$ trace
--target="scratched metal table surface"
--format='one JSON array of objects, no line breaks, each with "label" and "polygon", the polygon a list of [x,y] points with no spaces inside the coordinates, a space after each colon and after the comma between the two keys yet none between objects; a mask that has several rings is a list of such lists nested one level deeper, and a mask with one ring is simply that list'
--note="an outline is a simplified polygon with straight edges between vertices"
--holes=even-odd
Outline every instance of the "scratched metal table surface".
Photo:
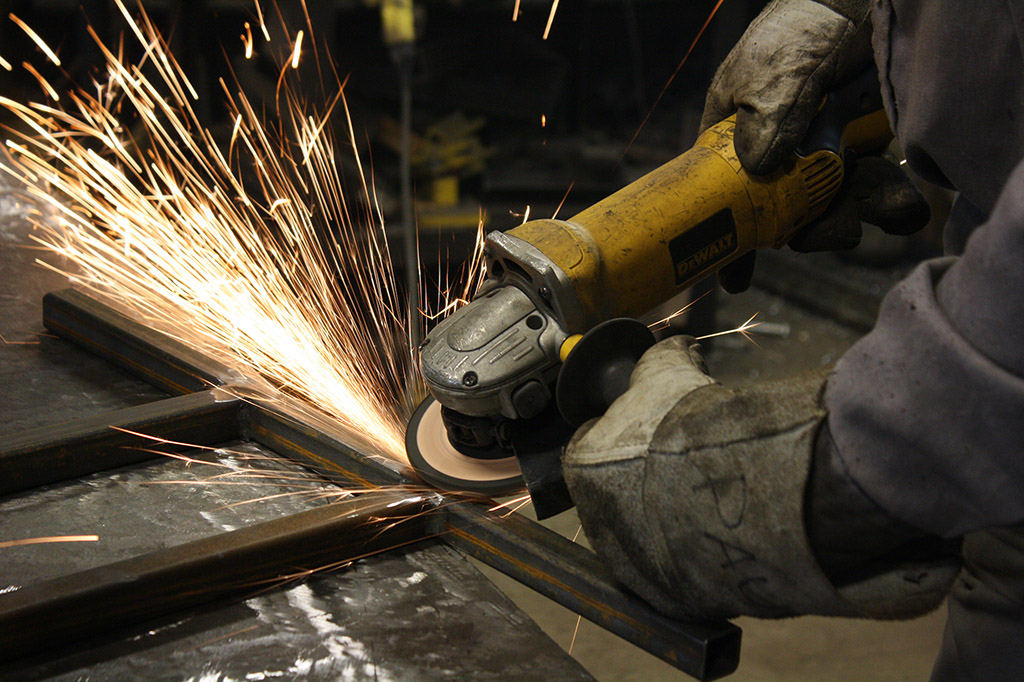
[{"label": "scratched metal table surface", "polygon": [[[4,679],[70,679],[235,680],[285,679],[398,680],[590,680],[590,676],[455,550],[429,541],[360,561],[346,569],[263,590],[244,599],[218,603],[75,646],[55,641],[52,652],[3,671]],[[163,547],[172,546],[322,504],[337,487],[302,480],[303,493],[232,505],[293,490],[299,469],[248,443],[225,443],[217,451],[188,453],[210,463],[187,466],[170,457],[0,499],[0,540],[67,534],[98,534],[101,542],[38,545],[0,549],[0,591]],[[0,332],[7,342],[0,342],[0,438],[31,428],[157,400],[166,396],[64,341],[43,335],[40,312],[42,294],[67,285],[64,278],[34,265],[36,257],[20,207],[11,192],[0,192]],[[226,471],[237,471],[249,465],[281,472],[261,481],[229,476],[230,486],[203,480]]]}]

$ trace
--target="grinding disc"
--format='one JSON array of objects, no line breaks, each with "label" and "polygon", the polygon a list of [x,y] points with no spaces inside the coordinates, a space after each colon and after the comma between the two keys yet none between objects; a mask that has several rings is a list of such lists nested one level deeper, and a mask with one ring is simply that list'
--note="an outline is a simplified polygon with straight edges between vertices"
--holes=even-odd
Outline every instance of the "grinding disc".
[{"label": "grinding disc", "polygon": [[441,404],[429,396],[417,409],[409,423],[406,433],[406,447],[410,462],[418,474],[427,482],[443,490],[473,492],[494,496],[507,494],[523,489],[524,485],[517,460],[514,456],[495,459],[485,459],[470,457],[458,451],[449,441],[441,413]]}]

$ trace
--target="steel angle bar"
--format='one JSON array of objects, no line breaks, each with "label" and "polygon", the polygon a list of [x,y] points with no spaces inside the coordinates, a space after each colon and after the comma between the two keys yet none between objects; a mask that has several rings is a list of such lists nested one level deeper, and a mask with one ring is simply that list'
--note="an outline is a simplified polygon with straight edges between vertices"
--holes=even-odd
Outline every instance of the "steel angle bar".
[{"label": "steel angle bar", "polygon": [[55,644],[84,639],[93,634],[127,626],[229,596],[253,592],[376,553],[423,540],[432,532],[426,521],[436,504],[437,495],[404,495],[392,492],[374,492],[344,501],[62,577],[30,585],[0,596],[0,661],[7,662],[52,649]]},{"label": "steel angle bar", "polygon": [[216,390],[209,390],[28,430],[6,438],[0,447],[0,496],[151,459],[156,455],[139,448],[153,449],[158,443],[124,431],[196,445],[209,445],[236,439],[240,436],[239,410],[241,401]]},{"label": "steel angle bar", "polygon": [[305,423],[274,408],[270,408],[257,402],[247,405],[246,433],[247,437],[276,452],[308,467],[326,478],[342,485],[364,487],[404,485],[413,486],[423,486],[410,469],[389,458],[365,454],[349,443]]},{"label": "steel angle bar", "polygon": [[43,323],[50,331],[89,350],[152,385],[173,395],[192,393],[242,379],[235,371],[214,360],[196,352],[187,346],[141,324],[108,306],[74,289],[67,289],[47,294],[43,300]]},{"label": "steel angle bar", "polygon": [[715,679],[733,672],[738,664],[742,630],[725,621],[702,624],[680,622],[664,617],[638,597],[624,590],[593,552],[517,514],[499,514],[477,504],[461,503],[447,507],[445,515],[436,519],[439,534],[446,542],[497,569],[698,679]]}]

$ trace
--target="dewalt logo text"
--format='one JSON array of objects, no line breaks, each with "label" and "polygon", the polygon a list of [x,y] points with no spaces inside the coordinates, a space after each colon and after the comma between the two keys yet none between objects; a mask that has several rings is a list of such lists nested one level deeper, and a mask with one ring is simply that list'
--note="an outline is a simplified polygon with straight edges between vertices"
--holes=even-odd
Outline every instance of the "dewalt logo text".
[{"label": "dewalt logo text", "polygon": [[696,253],[680,262],[676,262],[676,280],[686,279],[691,273],[700,271],[703,266],[712,264],[718,260],[720,256],[732,253],[736,248],[735,234],[729,234],[704,247]]},{"label": "dewalt logo text", "polygon": [[681,286],[710,272],[714,265],[736,252],[738,245],[736,227],[731,210],[727,208],[689,228],[669,241],[669,252],[671,256],[677,285]]}]

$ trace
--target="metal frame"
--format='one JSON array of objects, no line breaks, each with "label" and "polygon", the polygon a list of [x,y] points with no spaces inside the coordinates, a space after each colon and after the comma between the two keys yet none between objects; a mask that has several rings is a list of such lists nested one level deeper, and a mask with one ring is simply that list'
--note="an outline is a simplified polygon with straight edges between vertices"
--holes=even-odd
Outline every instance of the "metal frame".
[{"label": "metal frame", "polygon": [[[393,486],[408,486],[422,491],[422,485],[398,463],[366,456],[342,441],[274,407],[239,398],[220,388],[240,378],[227,368],[79,292],[66,289],[44,297],[44,324],[48,328],[177,397],[25,432],[7,441],[0,452],[0,494],[8,494],[148,459],[154,455],[139,449],[152,443],[127,431],[198,445],[214,445],[235,439],[250,440],[301,463],[342,486],[387,487],[356,500],[291,516],[61,578],[0,595],[0,656],[9,660],[59,640],[72,640],[98,631],[97,613],[105,614],[103,628],[119,627],[293,574],[297,565],[325,566],[434,536],[490,565],[700,680],[729,675],[738,666],[741,630],[728,622],[693,624],[670,620],[621,587],[595,554],[521,515],[488,511],[490,505],[431,492],[424,494],[395,493]],[[136,596],[140,585],[169,585],[177,589],[150,590],[143,601]],[[203,576],[203,591],[187,589],[196,570]],[[139,602],[140,608],[110,607]],[[344,541],[325,541],[344,533]]]}]

